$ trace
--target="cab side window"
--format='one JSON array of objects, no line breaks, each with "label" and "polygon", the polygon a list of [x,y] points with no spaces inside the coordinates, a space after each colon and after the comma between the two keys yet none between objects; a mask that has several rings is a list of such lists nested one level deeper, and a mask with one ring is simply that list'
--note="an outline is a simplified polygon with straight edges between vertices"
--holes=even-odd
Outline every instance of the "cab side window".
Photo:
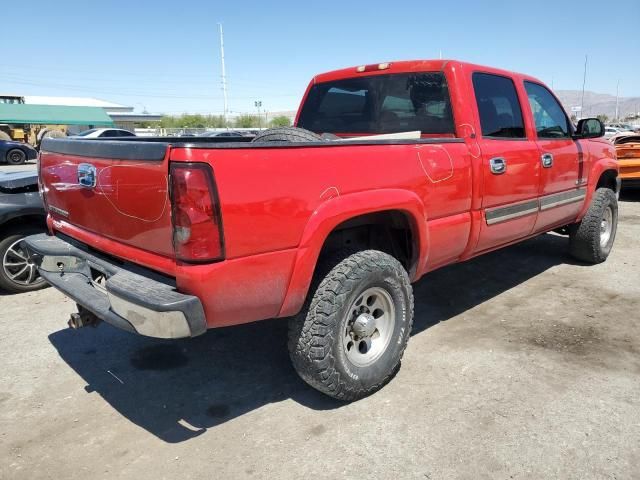
[{"label": "cab side window", "polygon": [[570,137],[571,132],[568,119],[562,107],[548,89],[541,85],[531,82],[525,82],[525,86],[535,123],[537,134],[539,138],[549,139],[564,138]]},{"label": "cab side window", "polygon": [[482,132],[482,136],[486,138],[500,138],[522,139],[526,138],[521,108],[514,83],[510,78],[497,75],[482,73],[474,73],[472,79],[479,113]]}]

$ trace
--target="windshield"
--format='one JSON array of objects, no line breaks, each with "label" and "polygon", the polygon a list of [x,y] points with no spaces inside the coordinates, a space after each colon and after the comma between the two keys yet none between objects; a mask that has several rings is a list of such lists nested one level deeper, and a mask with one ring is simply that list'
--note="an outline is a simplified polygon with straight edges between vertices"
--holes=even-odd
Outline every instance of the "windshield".
[{"label": "windshield", "polygon": [[97,131],[99,129],[91,129],[84,131],[76,135],[79,136],[86,136],[93,133]]},{"label": "windshield", "polygon": [[448,88],[444,74],[437,72],[424,72],[422,73],[392,74],[353,78],[317,84],[312,87],[302,108],[297,126],[319,133],[381,134],[414,131],[419,131],[423,134],[452,136],[455,132]]}]

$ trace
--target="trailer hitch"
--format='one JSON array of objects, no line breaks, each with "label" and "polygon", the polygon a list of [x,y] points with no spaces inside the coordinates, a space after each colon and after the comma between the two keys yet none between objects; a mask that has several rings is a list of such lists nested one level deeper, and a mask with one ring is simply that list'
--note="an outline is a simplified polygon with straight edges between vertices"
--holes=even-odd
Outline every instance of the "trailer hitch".
[{"label": "trailer hitch", "polygon": [[97,316],[85,308],[80,305],[77,305],[78,309],[78,313],[71,313],[70,318],[68,322],[68,326],[73,329],[77,329],[88,326],[96,327],[101,321]]}]

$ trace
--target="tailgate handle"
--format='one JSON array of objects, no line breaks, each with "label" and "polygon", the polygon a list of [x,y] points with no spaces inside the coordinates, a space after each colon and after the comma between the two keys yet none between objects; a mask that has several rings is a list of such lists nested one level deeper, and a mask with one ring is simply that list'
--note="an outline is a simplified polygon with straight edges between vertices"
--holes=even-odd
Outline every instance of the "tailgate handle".
[{"label": "tailgate handle", "polygon": [[96,185],[96,167],[91,164],[86,163],[82,163],[78,165],[77,172],[78,183],[82,186],[88,188],[94,188]]}]

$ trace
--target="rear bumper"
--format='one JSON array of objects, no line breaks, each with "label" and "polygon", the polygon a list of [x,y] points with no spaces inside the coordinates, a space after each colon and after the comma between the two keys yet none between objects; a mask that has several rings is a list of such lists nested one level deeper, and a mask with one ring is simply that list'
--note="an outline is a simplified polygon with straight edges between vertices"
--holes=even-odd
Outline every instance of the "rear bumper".
[{"label": "rear bumper", "polygon": [[[182,294],[176,291],[174,286],[160,278],[155,279],[150,276],[133,272],[105,259],[93,255],[58,237],[40,234],[27,237],[23,244],[32,260],[38,267],[40,274],[46,281],[102,320],[125,330],[147,336],[159,338],[180,338],[197,336],[205,332],[207,328],[203,307],[199,299],[195,296]],[[105,282],[97,282],[93,280],[98,275],[103,275]]]}]

